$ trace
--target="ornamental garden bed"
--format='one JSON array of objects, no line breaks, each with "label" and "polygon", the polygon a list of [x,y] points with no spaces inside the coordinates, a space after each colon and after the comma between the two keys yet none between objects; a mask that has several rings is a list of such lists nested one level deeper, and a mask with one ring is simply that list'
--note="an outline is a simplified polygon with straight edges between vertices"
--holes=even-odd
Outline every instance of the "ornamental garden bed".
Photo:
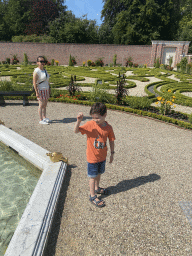
[{"label": "ornamental garden bed", "polygon": [[[177,104],[192,107],[192,98],[183,94],[183,92],[192,92],[191,75],[181,73],[174,71],[164,70],[160,68],[151,68],[105,67],[75,67],[53,66],[46,66],[47,71],[50,75],[51,93],[50,101],[56,101],[90,105],[98,101],[105,102],[109,108],[135,113],[141,115],[148,116],[177,124],[178,124],[177,120],[180,122],[185,122],[187,128],[190,128],[190,116],[191,115],[175,111],[172,105],[166,115],[159,114],[160,107],[152,107],[151,104],[158,101],[156,96],[161,96],[162,98],[171,97],[175,97],[173,104]],[[0,91],[32,91],[32,76],[35,65],[19,66],[19,69],[12,65],[6,66],[0,64],[0,79],[9,76],[11,81],[0,81]],[[129,75],[125,77],[124,89],[128,91],[128,96],[124,96],[117,104],[117,98],[115,95],[111,95],[108,90],[117,89],[117,83],[122,75],[127,73]],[[77,87],[87,87],[91,88],[91,91],[83,91],[79,89],[72,98],[69,92],[69,85],[71,80],[71,76],[76,76],[76,79],[75,83]],[[132,90],[137,89],[137,81],[144,84],[143,91],[147,96],[141,97],[131,96]],[[95,83],[85,83],[85,77],[95,78]],[[149,77],[157,78],[161,80],[160,82],[148,83]],[[9,96],[4,99],[18,99],[18,97]],[[34,100],[35,98],[33,92],[29,99]],[[133,76],[129,76],[132,71]],[[174,76],[177,80],[172,79]]]}]

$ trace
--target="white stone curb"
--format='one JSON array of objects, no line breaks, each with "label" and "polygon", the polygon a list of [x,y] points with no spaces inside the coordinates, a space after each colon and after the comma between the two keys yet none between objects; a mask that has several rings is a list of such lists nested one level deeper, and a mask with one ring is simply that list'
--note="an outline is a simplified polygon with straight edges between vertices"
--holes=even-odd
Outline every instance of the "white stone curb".
[{"label": "white stone curb", "polygon": [[0,141],[17,151],[19,154],[39,168],[43,170],[42,174],[37,184],[24,212],[13,236],[6,251],[5,256],[38,256],[43,255],[43,253],[48,236],[49,231],[51,226],[61,187],[67,168],[67,164],[63,162],[52,163],[46,154],[48,151],[2,125],[0,125]]}]

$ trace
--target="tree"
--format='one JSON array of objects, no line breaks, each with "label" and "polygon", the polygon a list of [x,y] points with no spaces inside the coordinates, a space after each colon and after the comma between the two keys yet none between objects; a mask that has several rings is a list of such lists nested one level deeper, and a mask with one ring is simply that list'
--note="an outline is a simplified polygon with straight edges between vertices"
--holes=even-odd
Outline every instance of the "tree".
[{"label": "tree", "polygon": [[109,26],[111,25],[107,22],[104,23],[100,25],[102,26],[100,26],[98,31],[99,41],[100,44],[113,44],[114,41],[114,37],[112,33],[112,26]]},{"label": "tree", "polygon": [[103,0],[104,4],[103,9],[101,13],[102,14],[101,17],[102,18],[104,19],[104,23],[110,24],[108,25],[112,27],[115,23],[115,20],[117,16],[120,12],[125,11],[127,10],[129,5],[134,1],[132,0],[118,0],[120,1],[112,0]]},{"label": "tree", "polygon": [[0,22],[0,33],[1,37],[0,40],[6,40],[4,41],[11,40],[11,36],[22,34],[25,28],[29,21],[30,5],[30,1],[28,0],[8,0],[10,1],[5,1],[1,2],[1,11],[3,14],[3,16],[1,16]]},{"label": "tree", "polygon": [[98,28],[95,21],[85,19],[77,18],[75,16],[71,11],[67,11],[66,13],[61,16],[57,19],[54,20],[50,25],[50,37],[51,35],[55,39],[57,43],[98,43]]},{"label": "tree", "polygon": [[177,40],[187,41],[191,41],[190,45],[189,46],[189,52],[192,53],[192,1],[190,0],[184,0],[182,1],[181,2],[181,18],[179,23],[179,27],[177,35]]},{"label": "tree", "polygon": [[121,12],[116,16],[115,23],[113,27],[112,31],[114,38],[114,43],[121,44],[150,44],[152,39],[153,40],[159,39],[164,40],[173,40],[177,31],[178,25],[178,14],[175,10],[175,7],[172,0],[145,0],[134,0],[127,10]]},{"label": "tree", "polygon": [[36,34],[38,35],[48,33],[49,27],[48,25],[50,21],[52,21],[59,17],[59,10],[57,4],[50,0],[40,0],[38,1],[34,0],[32,4],[31,13],[31,17],[32,17],[29,24],[27,26],[25,33],[30,35],[31,34]]}]

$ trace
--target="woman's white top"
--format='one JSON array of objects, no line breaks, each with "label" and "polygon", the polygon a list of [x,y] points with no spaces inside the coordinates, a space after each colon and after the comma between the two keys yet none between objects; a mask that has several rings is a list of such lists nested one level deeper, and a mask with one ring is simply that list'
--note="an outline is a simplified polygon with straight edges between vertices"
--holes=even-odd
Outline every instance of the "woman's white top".
[{"label": "woman's white top", "polygon": [[34,73],[38,74],[37,75],[37,85],[38,89],[42,89],[47,90],[49,89],[49,75],[45,69],[43,70],[41,70],[41,69],[37,67],[37,68],[34,69]]}]

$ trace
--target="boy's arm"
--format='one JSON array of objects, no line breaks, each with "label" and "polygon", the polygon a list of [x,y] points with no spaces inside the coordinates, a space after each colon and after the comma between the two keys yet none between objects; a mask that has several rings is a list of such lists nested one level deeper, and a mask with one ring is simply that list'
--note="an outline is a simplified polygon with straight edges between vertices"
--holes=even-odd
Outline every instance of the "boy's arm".
[{"label": "boy's arm", "polygon": [[112,163],[113,162],[114,152],[115,154],[114,149],[114,141],[109,141],[111,153],[110,158],[110,162],[108,163]]},{"label": "boy's arm", "polygon": [[114,154],[114,141],[109,141],[110,146],[111,154]]},{"label": "boy's arm", "polygon": [[79,113],[77,117],[77,121],[75,125],[74,132],[77,133],[79,132],[79,128],[80,124],[83,119],[83,113],[81,113],[83,112]]},{"label": "boy's arm", "polygon": [[75,125],[74,132],[77,133],[79,132],[79,128],[81,121],[77,121]]}]

